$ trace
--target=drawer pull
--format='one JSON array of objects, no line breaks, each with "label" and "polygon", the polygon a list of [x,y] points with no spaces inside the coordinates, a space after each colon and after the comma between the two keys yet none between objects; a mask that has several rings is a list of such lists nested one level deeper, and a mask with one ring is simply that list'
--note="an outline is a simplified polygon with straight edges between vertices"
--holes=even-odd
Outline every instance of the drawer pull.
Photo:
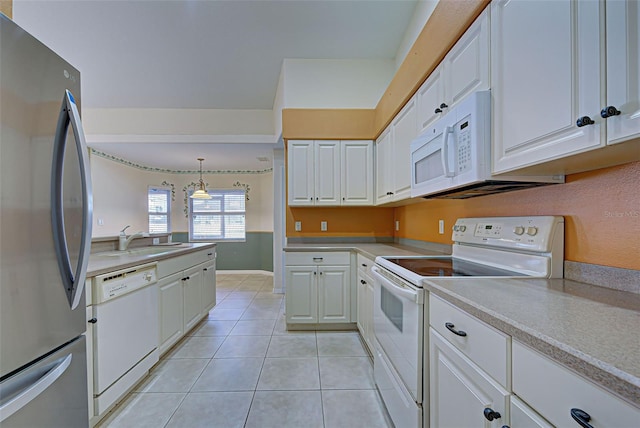
[{"label": "drawer pull", "polygon": [[313,261],[314,261],[318,262],[323,261],[323,257],[313,257]]},{"label": "drawer pull", "polygon": [[[454,327],[456,326],[452,323],[449,322],[445,323],[445,326],[448,330],[457,335],[463,337],[467,336],[467,334],[466,332],[461,330],[456,330]],[[486,409],[485,411],[485,416],[486,414]]]},{"label": "drawer pull", "polygon": [[92,319],[88,320],[88,323],[92,323],[93,324],[97,323],[97,318],[93,317],[95,318],[90,318]]},{"label": "drawer pull", "polygon": [[588,423],[591,419],[590,415],[586,412],[580,409],[576,408],[572,408],[570,412],[571,416],[581,427],[586,428],[593,428],[593,426]]},{"label": "drawer pull", "polygon": [[212,253],[207,253],[207,256],[211,256],[214,254]]},{"label": "drawer pull", "polygon": [[490,408],[485,408],[484,411],[484,416],[487,420],[492,421],[495,419],[497,419],[501,418],[501,414],[498,412],[497,412]]}]

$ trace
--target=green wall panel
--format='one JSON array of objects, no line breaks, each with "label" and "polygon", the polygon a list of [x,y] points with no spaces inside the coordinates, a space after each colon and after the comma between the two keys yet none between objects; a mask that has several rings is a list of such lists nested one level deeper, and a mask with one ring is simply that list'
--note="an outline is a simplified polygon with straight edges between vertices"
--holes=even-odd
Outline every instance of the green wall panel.
[{"label": "green wall panel", "polygon": [[[217,253],[216,266],[216,270],[261,270],[273,272],[273,232],[247,232],[245,242],[217,242],[216,253]],[[172,236],[173,242],[188,242],[188,233],[184,232],[173,232]]]}]

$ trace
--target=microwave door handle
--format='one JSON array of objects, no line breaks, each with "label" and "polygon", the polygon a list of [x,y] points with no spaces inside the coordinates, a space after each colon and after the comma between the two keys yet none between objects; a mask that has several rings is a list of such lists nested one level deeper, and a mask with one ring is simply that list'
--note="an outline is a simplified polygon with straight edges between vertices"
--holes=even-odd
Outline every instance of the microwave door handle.
[{"label": "microwave door handle", "polygon": [[442,143],[442,163],[444,172],[446,177],[454,177],[454,171],[449,171],[449,134],[453,133],[453,128],[449,126],[446,126],[443,132]]}]

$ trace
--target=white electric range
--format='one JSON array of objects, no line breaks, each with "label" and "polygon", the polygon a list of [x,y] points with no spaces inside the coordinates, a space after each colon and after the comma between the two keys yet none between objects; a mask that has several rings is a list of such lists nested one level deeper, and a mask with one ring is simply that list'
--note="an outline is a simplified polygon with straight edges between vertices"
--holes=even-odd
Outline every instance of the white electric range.
[{"label": "white electric range", "polygon": [[374,317],[375,348],[374,379],[389,413],[396,427],[423,427],[423,389],[424,341],[425,293],[422,287],[422,280],[433,276],[440,279],[507,278],[531,277],[538,278],[561,278],[563,274],[564,250],[564,218],[557,216],[531,216],[523,217],[462,218],[457,220],[452,233],[452,255],[446,256],[378,257],[372,270],[375,278]]}]

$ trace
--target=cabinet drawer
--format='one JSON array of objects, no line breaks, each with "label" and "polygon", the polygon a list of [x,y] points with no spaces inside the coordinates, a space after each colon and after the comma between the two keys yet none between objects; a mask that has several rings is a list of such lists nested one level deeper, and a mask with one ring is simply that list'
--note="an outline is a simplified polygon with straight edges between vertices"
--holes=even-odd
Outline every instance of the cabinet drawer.
[{"label": "cabinet drawer", "polygon": [[369,276],[372,276],[371,267],[375,264],[374,260],[360,254],[357,254],[357,264],[358,270]]},{"label": "cabinet drawer", "polygon": [[579,426],[571,417],[571,409],[576,408],[585,412],[591,417],[589,424],[595,427],[628,427],[637,426],[640,419],[640,409],[632,406],[584,378],[537,352],[514,340],[513,345],[513,392],[555,426]]},{"label": "cabinet drawer", "polygon": [[287,252],[285,255],[285,264],[292,266],[299,266],[328,265],[350,265],[350,252]]},{"label": "cabinet drawer", "polygon": [[[510,385],[510,337],[489,326],[472,316],[430,293],[429,302],[429,315],[430,325],[444,337],[503,386],[508,389]],[[446,325],[461,334],[465,332],[466,336],[461,336],[448,329]]]}]

